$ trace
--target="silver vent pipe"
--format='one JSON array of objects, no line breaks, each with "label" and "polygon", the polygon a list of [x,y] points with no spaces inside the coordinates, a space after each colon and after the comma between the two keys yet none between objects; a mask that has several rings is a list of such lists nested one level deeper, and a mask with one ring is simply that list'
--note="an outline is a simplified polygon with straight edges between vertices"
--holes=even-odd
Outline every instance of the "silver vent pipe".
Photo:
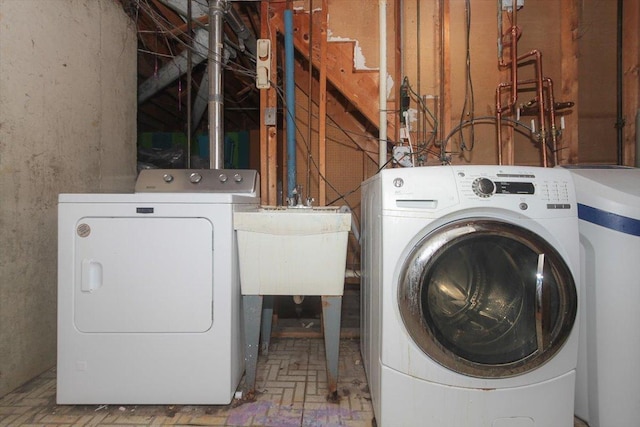
[{"label": "silver vent pipe", "polygon": [[209,129],[210,169],[222,169],[224,166],[224,153],[223,155],[224,141],[223,116],[224,110],[223,77],[223,33],[224,17],[226,9],[226,0],[209,0],[209,44],[208,67],[209,89],[208,115],[209,117]]}]

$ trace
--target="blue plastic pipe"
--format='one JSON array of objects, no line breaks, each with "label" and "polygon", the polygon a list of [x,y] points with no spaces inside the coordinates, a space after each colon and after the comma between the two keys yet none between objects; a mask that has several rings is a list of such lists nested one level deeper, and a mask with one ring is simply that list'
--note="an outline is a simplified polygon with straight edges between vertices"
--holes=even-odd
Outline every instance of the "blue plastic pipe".
[{"label": "blue plastic pipe", "polygon": [[285,50],[285,94],[286,104],[285,109],[286,113],[287,133],[287,193],[289,198],[292,197],[292,193],[296,186],[296,160],[295,121],[295,93],[294,70],[293,20],[293,15],[292,10],[288,9],[284,11],[284,22],[285,32],[284,36]]}]

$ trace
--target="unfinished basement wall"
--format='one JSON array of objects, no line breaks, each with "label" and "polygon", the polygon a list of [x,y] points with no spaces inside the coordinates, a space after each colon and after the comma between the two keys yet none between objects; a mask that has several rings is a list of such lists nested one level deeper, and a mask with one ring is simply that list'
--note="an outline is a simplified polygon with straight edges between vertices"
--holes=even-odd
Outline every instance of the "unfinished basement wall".
[{"label": "unfinished basement wall", "polygon": [[136,59],[136,29],[115,0],[0,0],[0,397],[54,365],[56,360],[57,266],[57,196],[65,192],[132,192],[135,178]]},{"label": "unfinished basement wall", "polygon": [[[364,118],[354,118],[349,110],[354,110],[342,96],[335,96],[330,92],[327,96],[326,145],[326,200],[320,202],[333,203],[338,206],[346,204],[359,214],[360,193],[358,189],[362,181],[377,172],[378,143],[375,139],[377,135],[377,123],[370,124]],[[358,73],[373,73],[377,78],[379,67],[379,3],[371,0],[327,0],[327,44],[342,44],[352,50],[350,68],[344,74],[355,80]],[[319,121],[318,116],[318,75],[314,73],[312,93],[313,103],[311,116],[309,113],[307,91],[309,75],[305,70],[296,70],[296,83],[299,89],[296,94],[297,140],[297,181],[305,187],[303,191],[318,201],[319,179],[317,166],[319,157],[318,138]],[[394,71],[396,56],[395,46],[396,30],[395,1],[387,0],[387,36],[388,108],[394,109],[398,83]],[[300,0],[293,6],[308,11],[311,6],[316,12],[317,22],[322,0]],[[370,104],[378,104],[379,95],[376,88],[375,92],[362,92],[357,95]],[[315,23],[313,45],[319,50],[319,22]],[[361,143],[366,139],[370,140],[365,153],[355,141]],[[394,141],[394,135],[390,134],[388,138]],[[309,122],[313,130],[309,135]],[[393,121],[393,111],[388,120]]]},{"label": "unfinished basement wall", "polygon": [[[430,0],[404,0],[402,21],[403,58],[402,73],[407,77],[412,89],[422,97],[436,120],[412,121],[413,139],[421,143],[429,141],[436,126],[439,136],[435,139],[446,141],[447,159],[456,164],[498,164],[495,117],[496,89],[501,82],[509,82],[509,75],[498,67],[498,5],[496,0],[455,1]],[[517,12],[518,27],[522,30],[517,49],[520,55],[535,50],[542,52],[543,74],[554,81],[554,91],[558,101],[561,96],[562,70],[561,33],[561,4],[556,0],[524,1],[525,6]],[[512,134],[506,125],[503,129],[503,138],[515,137],[515,164],[541,165],[540,148],[525,135]],[[428,147],[430,151],[427,164],[438,163],[439,147],[431,143]],[[519,68],[519,80],[533,78],[533,64]],[[518,105],[525,104],[534,98],[535,93],[519,93]],[[414,112],[419,109],[414,95],[410,106]],[[478,120],[474,128],[464,124],[472,119]],[[504,17],[503,32],[510,28]],[[530,126],[530,118],[523,117],[522,122]],[[505,58],[509,52],[505,45]],[[461,126],[464,132],[456,132]]]},{"label": "unfinished basement wall", "polygon": [[580,65],[579,70],[580,92],[580,108],[579,131],[580,135],[579,156],[579,163],[604,163],[613,164],[617,163],[616,98],[616,60],[617,24],[616,20],[617,8],[616,2],[592,2],[583,2],[580,12],[579,41]]}]

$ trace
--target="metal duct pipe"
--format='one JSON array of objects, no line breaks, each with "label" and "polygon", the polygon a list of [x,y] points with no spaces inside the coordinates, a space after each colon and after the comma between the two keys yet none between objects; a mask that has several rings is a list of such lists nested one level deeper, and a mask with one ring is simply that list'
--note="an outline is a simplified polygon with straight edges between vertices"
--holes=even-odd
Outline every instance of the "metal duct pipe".
[{"label": "metal duct pipe", "polygon": [[237,34],[239,43],[241,48],[245,48],[250,53],[255,56],[256,54],[256,47],[257,43],[255,35],[248,29],[234,7],[229,7],[226,17],[227,22],[235,33]]},{"label": "metal duct pipe", "polygon": [[295,121],[295,91],[294,68],[293,24],[293,13],[291,9],[284,10],[285,35],[284,33],[285,51],[285,82],[286,104],[286,120],[287,124],[286,128],[287,142],[287,198],[293,197],[293,192],[296,188],[297,181],[296,160]]},{"label": "metal duct pipe", "polygon": [[379,5],[379,84],[379,169],[383,168],[387,161],[387,108],[386,104],[387,96],[387,45],[386,16],[386,0],[380,0]]},{"label": "metal duct pipe", "polygon": [[224,141],[223,116],[224,110],[223,77],[223,59],[222,55],[223,47],[223,32],[224,16],[226,8],[226,0],[209,0],[209,50],[208,61],[209,95],[208,109],[209,117],[209,129],[210,169],[222,169],[224,165],[223,145]]},{"label": "metal duct pipe", "polygon": [[141,104],[166,87],[177,79],[188,70],[188,51],[192,49],[191,62],[192,66],[196,66],[202,62],[207,58],[207,39],[208,35],[206,29],[196,29],[194,33],[194,40],[190,49],[186,49],[165,65],[159,70],[155,76],[151,76],[138,87],[138,103]]}]

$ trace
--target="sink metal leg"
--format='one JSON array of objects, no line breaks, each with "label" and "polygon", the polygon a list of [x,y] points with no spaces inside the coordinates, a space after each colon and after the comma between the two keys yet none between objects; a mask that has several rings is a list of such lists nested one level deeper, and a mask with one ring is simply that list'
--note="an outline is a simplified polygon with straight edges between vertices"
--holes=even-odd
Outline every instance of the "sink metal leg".
[{"label": "sink metal leg", "polygon": [[271,332],[273,315],[273,309],[275,296],[271,295],[266,295],[263,300],[262,317],[261,341],[261,345],[260,349],[262,354],[266,356],[268,352],[270,341]]},{"label": "sink metal leg", "polygon": [[327,399],[331,401],[339,401],[337,389],[340,334],[342,296],[322,296],[323,321],[325,349],[327,369],[328,394]]},{"label": "sink metal leg", "polygon": [[258,356],[261,317],[263,297],[260,295],[243,295],[243,309],[245,340],[245,358],[246,366],[245,393],[249,396],[253,395],[255,391],[256,376]]}]

